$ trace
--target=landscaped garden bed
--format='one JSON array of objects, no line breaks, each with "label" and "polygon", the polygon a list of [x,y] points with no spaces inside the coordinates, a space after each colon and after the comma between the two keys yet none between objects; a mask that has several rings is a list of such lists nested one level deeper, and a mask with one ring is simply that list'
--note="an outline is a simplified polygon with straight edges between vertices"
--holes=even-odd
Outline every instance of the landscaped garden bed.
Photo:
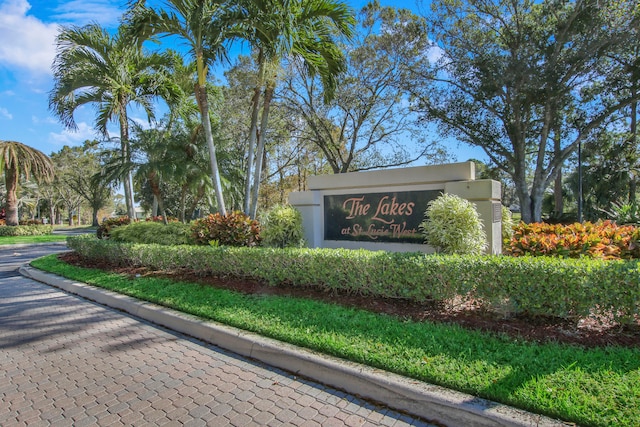
[{"label": "landscaped garden bed", "polygon": [[[68,238],[68,245],[76,252],[35,261],[36,267],[209,319],[326,353],[582,425],[607,426],[631,426],[640,424],[640,270],[636,256],[637,230],[609,223],[563,228],[520,224],[510,242],[510,256],[424,254],[358,250],[262,247],[255,222],[223,220],[214,216],[192,228],[186,225],[136,224],[109,230],[110,239],[81,236]],[[202,234],[200,245],[194,245],[188,231],[196,229]]]},{"label": "landscaped garden bed", "polygon": [[[33,262],[36,267],[91,284],[294,344],[424,381],[440,385],[586,426],[632,426],[640,424],[640,354],[637,324],[624,327],[604,324],[580,325],[563,320],[515,315],[504,319],[478,310],[464,311],[428,300],[421,303],[305,287],[293,286],[274,286],[244,278],[211,275],[189,269],[163,270],[117,265],[87,259],[76,255],[64,255],[64,263],[51,256]],[[108,270],[79,268],[71,264],[100,267]]]}]

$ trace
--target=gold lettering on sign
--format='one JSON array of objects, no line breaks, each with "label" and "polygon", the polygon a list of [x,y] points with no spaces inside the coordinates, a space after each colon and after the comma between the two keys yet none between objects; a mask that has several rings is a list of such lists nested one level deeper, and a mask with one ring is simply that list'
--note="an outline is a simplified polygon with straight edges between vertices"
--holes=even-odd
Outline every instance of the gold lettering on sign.
[{"label": "gold lettering on sign", "polygon": [[[395,196],[386,195],[379,199],[374,215],[370,219],[389,226],[388,228],[384,226],[377,226],[374,224],[369,224],[366,228],[361,225],[356,223],[349,227],[342,228],[340,234],[354,236],[352,237],[365,236],[373,240],[377,240],[381,236],[389,236],[393,238],[399,238],[416,234],[417,228],[407,228],[406,222],[396,223],[394,219],[386,219],[389,217],[410,216],[414,213],[415,202],[407,202],[399,203]],[[364,203],[365,195],[358,197],[353,197],[346,199],[343,203],[342,208],[349,213],[345,219],[354,219],[360,217],[366,217],[370,210],[372,204]]]},{"label": "gold lettering on sign", "polygon": [[391,224],[395,222],[394,220],[385,220],[378,215],[406,216],[412,215],[415,204],[414,202],[404,203],[398,203],[395,196],[389,202],[389,197],[388,195],[381,198],[379,202],[375,213],[372,219],[387,224]]},{"label": "gold lettering on sign", "polygon": [[361,204],[364,200],[364,196],[357,198],[351,198],[346,200],[343,204],[343,209],[349,209],[349,214],[345,219],[353,219],[357,217],[366,215],[370,207],[370,204]]}]

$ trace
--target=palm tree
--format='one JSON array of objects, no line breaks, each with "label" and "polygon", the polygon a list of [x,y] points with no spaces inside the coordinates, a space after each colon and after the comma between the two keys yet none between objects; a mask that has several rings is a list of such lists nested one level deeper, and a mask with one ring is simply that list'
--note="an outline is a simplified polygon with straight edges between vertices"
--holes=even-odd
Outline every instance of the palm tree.
[{"label": "palm tree", "polygon": [[[258,64],[258,82],[254,90],[248,148],[248,162],[245,186],[245,212],[252,217],[256,216],[266,132],[270,107],[276,85],[276,75],[282,60],[287,57],[302,61],[305,67],[312,74],[318,74],[322,81],[325,92],[325,100],[330,100],[336,88],[337,82],[336,77],[345,68],[345,57],[338,45],[336,37],[351,37],[355,24],[354,12],[345,4],[337,0],[241,0],[243,14],[232,34],[248,41],[255,51]],[[261,92],[262,92],[262,113],[258,127]],[[251,192],[251,182],[253,178],[253,187]],[[255,170],[252,174],[254,162]]]},{"label": "palm tree", "polygon": [[134,151],[138,152],[142,157],[140,163],[131,165],[136,169],[135,174],[137,181],[148,185],[158,205],[164,223],[167,224],[167,216],[162,189],[163,183],[174,178],[180,163],[176,155],[180,155],[182,152],[175,150],[174,145],[164,139],[171,136],[166,132],[156,129],[151,129],[145,130],[138,127],[135,132],[137,137],[134,144]]},{"label": "palm tree", "polygon": [[[104,29],[94,23],[83,27],[63,27],[57,38],[57,54],[53,64],[55,83],[49,97],[49,107],[58,117],[67,128],[77,128],[74,118],[75,111],[82,105],[94,104],[96,112],[95,121],[97,129],[103,136],[108,137],[107,125],[111,121],[118,121],[120,132],[121,155],[123,163],[130,162],[129,129],[128,109],[133,103],[145,110],[150,121],[154,118],[153,102],[158,95],[170,100],[174,95],[175,87],[164,70],[171,60],[170,55],[146,54],[132,37],[128,27],[121,26],[113,37]],[[127,210],[130,217],[135,218],[132,181],[131,173],[121,178],[124,185]]]},{"label": "palm tree", "polygon": [[222,0],[168,0],[164,3],[169,10],[158,10],[145,6],[145,0],[138,0],[131,8],[126,19],[130,22],[135,32],[142,41],[157,35],[162,36],[176,36],[189,47],[189,55],[196,61],[196,81],[194,87],[195,95],[200,111],[201,120],[209,152],[209,158],[218,208],[222,215],[226,215],[226,211],[218,163],[209,114],[209,104],[207,96],[207,77],[209,68],[214,62],[225,56],[225,52],[223,44],[225,40],[225,29],[228,23],[229,15],[225,15]]},{"label": "palm tree", "polygon": [[21,176],[28,180],[32,175],[37,182],[47,182],[52,180],[54,176],[54,169],[50,158],[40,151],[16,141],[0,141],[0,173],[4,172],[6,188],[6,225],[15,226],[19,225],[17,192],[18,186],[18,181]]}]

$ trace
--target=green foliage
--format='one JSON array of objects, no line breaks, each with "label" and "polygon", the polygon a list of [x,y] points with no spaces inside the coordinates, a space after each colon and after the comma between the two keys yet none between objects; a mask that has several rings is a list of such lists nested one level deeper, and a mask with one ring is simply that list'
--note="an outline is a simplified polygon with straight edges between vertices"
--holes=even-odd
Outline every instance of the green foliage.
[{"label": "green foliage", "polygon": [[138,243],[169,245],[183,245],[191,243],[191,228],[188,224],[184,224],[179,222],[170,222],[166,225],[161,222],[147,221],[145,222],[137,222],[115,228],[110,232],[110,239],[117,242]]},{"label": "green foliage", "polygon": [[0,236],[30,236],[49,235],[53,233],[53,227],[50,225],[38,225],[37,224],[33,225],[5,226],[0,226]]},{"label": "green foliage", "polygon": [[[444,78],[425,79],[419,84],[409,82],[414,93],[413,104],[424,120],[436,121],[441,134],[486,149],[494,163],[499,164],[513,179],[522,210],[522,219],[526,222],[540,221],[542,201],[548,178],[563,161],[567,151],[574,151],[593,129],[615,127],[600,125],[627,108],[626,96],[635,72],[629,71],[626,60],[613,61],[609,58],[638,54],[629,49],[637,41],[635,1],[600,0],[596,1],[467,1],[433,0],[427,17],[431,40],[437,40],[438,60],[426,63],[421,75],[438,75]],[[599,174],[584,174],[601,180],[618,166],[614,164]],[[547,146],[551,139],[562,140],[562,150]]]},{"label": "green foliage", "polygon": [[503,250],[507,246],[513,235],[514,231],[515,221],[514,223],[512,212],[505,206],[501,204],[502,226],[501,231],[501,235],[503,243]]},{"label": "green foliage", "polygon": [[261,219],[261,224],[262,228],[261,235],[262,241],[265,246],[269,246],[281,248],[290,247],[301,247],[304,243],[304,234],[302,222],[302,216],[299,210],[292,206],[288,205],[276,205],[267,212]]},{"label": "green foliage", "polygon": [[[633,218],[640,219],[637,209],[632,203],[634,190],[637,184],[637,170],[640,163],[640,153],[637,142],[634,142],[634,137],[623,128],[606,126],[593,132],[583,145],[582,162],[583,218],[594,222],[600,219],[613,219],[619,224],[636,223]],[[578,195],[579,178],[577,168],[565,178],[568,185],[574,195]],[[620,208],[628,212],[619,212]]]},{"label": "green foliage", "polygon": [[425,237],[425,242],[433,246],[442,253],[451,254],[481,254],[487,244],[486,237],[479,217],[474,205],[468,201],[455,195],[445,193],[429,203],[425,215],[425,219],[420,226]]},{"label": "green foliage", "polygon": [[637,202],[627,203],[621,203],[611,202],[611,207],[609,211],[605,211],[615,222],[621,225],[629,224],[636,225],[640,225],[640,206]]},{"label": "green foliage", "polygon": [[505,316],[522,313],[534,316],[548,316],[566,318],[581,318],[593,315],[609,316],[622,323],[632,323],[635,316],[640,315],[640,267],[636,261],[611,261],[584,258],[572,259],[545,257],[529,257],[437,255],[342,249],[263,248],[179,246],[167,251],[166,246],[127,244],[100,240],[88,237],[69,237],[68,245],[86,258],[163,270],[185,268],[208,274],[260,280],[275,286],[283,283],[303,287],[316,287],[328,292],[342,291],[362,295],[372,295],[390,298],[401,298],[417,302],[432,300],[447,302],[457,297],[470,297],[482,308]]},{"label": "green foliage", "polygon": [[[144,221],[148,222],[164,223],[164,218],[161,214],[157,216],[147,217]],[[180,220],[179,219],[175,217],[167,216],[166,220],[170,223],[173,222],[177,222]]]},{"label": "green foliage", "polygon": [[19,221],[19,225],[43,225],[43,223],[41,220],[37,219],[29,219],[25,220],[21,220]]},{"label": "green foliage", "polygon": [[108,239],[112,230],[117,227],[130,224],[132,220],[127,216],[121,216],[123,217],[109,218],[105,219],[100,225],[97,229],[96,234],[99,239]]},{"label": "green foliage", "polygon": [[191,224],[192,237],[196,244],[203,245],[208,245],[212,241],[217,241],[217,244],[224,246],[244,246],[251,247],[260,244],[260,225],[256,220],[252,220],[249,216],[239,211],[236,211],[223,216],[219,213],[211,214],[207,217],[196,220]]}]

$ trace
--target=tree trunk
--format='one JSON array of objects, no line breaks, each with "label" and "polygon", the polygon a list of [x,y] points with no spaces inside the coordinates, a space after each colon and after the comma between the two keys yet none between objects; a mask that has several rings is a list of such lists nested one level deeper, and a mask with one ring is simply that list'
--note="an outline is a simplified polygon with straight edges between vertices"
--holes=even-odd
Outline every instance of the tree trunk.
[{"label": "tree trunk", "polygon": [[542,218],[541,216],[542,210],[542,205],[544,194],[545,187],[543,183],[538,182],[534,182],[531,189],[531,197],[530,195],[531,205],[530,209],[531,211],[531,222],[541,222]]},{"label": "tree trunk", "polygon": [[262,50],[259,50],[258,57],[259,70],[258,75],[258,80],[254,89],[254,94],[251,101],[251,121],[250,125],[247,158],[247,167],[245,184],[244,203],[244,211],[246,215],[251,215],[251,202],[252,198],[251,187],[253,167],[255,162],[255,147],[259,132],[257,127],[259,110],[261,85],[263,80],[265,65]]},{"label": "tree trunk", "polygon": [[562,180],[562,168],[559,168],[557,172],[556,177],[554,183],[554,206],[555,216],[558,218],[562,217],[564,213],[563,193]]},{"label": "tree trunk", "polygon": [[214,186],[218,209],[223,216],[226,215],[226,209],[223,196],[219,170],[217,160],[215,147],[214,143],[209,115],[209,111],[206,87],[197,85],[196,90],[199,101],[198,103],[200,107],[202,124],[204,130],[209,152],[210,163],[212,172],[212,179]]},{"label": "tree trunk", "polygon": [[19,226],[17,191],[18,183],[18,174],[15,168],[12,167],[5,170],[6,178],[5,182],[7,194],[6,193],[5,222],[7,226]]},{"label": "tree trunk", "polygon": [[[128,135],[128,118],[126,114],[126,106],[120,114],[120,138],[123,161],[128,164],[130,161],[130,151]],[[135,209],[133,197],[133,188],[131,171],[128,171],[123,178],[123,184],[125,196],[125,203],[127,211],[127,214],[131,220],[135,220]]]},{"label": "tree trunk", "polygon": [[[564,203],[563,205],[562,182],[562,167],[558,167],[556,177],[554,183],[554,209],[556,218],[560,219],[563,215]],[[561,147],[561,142],[560,133],[557,129],[554,138],[554,149],[556,157],[560,157]]]},{"label": "tree trunk", "polygon": [[150,187],[154,197],[154,205],[156,202],[158,206],[163,219],[163,223],[166,225],[168,222],[164,205],[164,201],[162,196],[159,179],[158,175],[154,172],[150,172],[147,177]]},{"label": "tree trunk", "polygon": [[95,227],[99,226],[98,211],[100,210],[93,208],[92,209],[92,226]]},{"label": "tree trunk", "polygon": [[49,220],[51,225],[54,225],[55,223],[56,218],[55,217],[55,207],[53,203],[53,200],[50,200],[49,205],[50,203],[49,210]]},{"label": "tree trunk", "polygon": [[183,184],[181,189],[180,202],[180,221],[183,223],[187,223],[186,218],[186,201],[187,185]]},{"label": "tree trunk", "polygon": [[209,109],[206,86],[207,68],[203,56],[203,51],[196,52],[197,81],[195,85],[195,94],[197,103],[200,110],[202,123],[208,147],[212,177],[219,212],[223,215],[226,215],[226,209],[223,194],[215,148],[209,115]]},{"label": "tree trunk", "polygon": [[532,203],[530,194],[528,192],[525,183],[524,190],[518,186],[516,189],[516,191],[520,205],[521,213],[521,220],[527,224],[533,222]]},{"label": "tree trunk", "polygon": [[186,211],[187,215],[188,213],[188,218],[193,218],[194,212],[198,204],[202,199],[203,198],[205,193],[204,191],[205,187],[202,185],[198,187],[198,191],[197,192],[194,196],[191,204],[187,210]]},{"label": "tree trunk", "polygon": [[[638,102],[631,103],[631,114],[630,135],[632,147],[636,147],[637,141],[637,122],[638,106]],[[636,202],[637,176],[635,171],[632,171],[630,178],[629,194],[628,196],[630,204],[635,204]],[[636,82],[634,82],[633,91],[635,95],[636,89]],[[631,166],[634,168],[635,164]]]},{"label": "tree trunk", "polygon": [[261,120],[260,129],[258,136],[258,144],[256,152],[256,165],[254,173],[254,178],[251,202],[251,218],[256,218],[258,206],[258,200],[261,177],[262,173],[263,157],[265,149],[265,139],[268,121],[270,106],[275,87],[275,82],[273,82],[267,86],[264,95],[264,101]]}]

